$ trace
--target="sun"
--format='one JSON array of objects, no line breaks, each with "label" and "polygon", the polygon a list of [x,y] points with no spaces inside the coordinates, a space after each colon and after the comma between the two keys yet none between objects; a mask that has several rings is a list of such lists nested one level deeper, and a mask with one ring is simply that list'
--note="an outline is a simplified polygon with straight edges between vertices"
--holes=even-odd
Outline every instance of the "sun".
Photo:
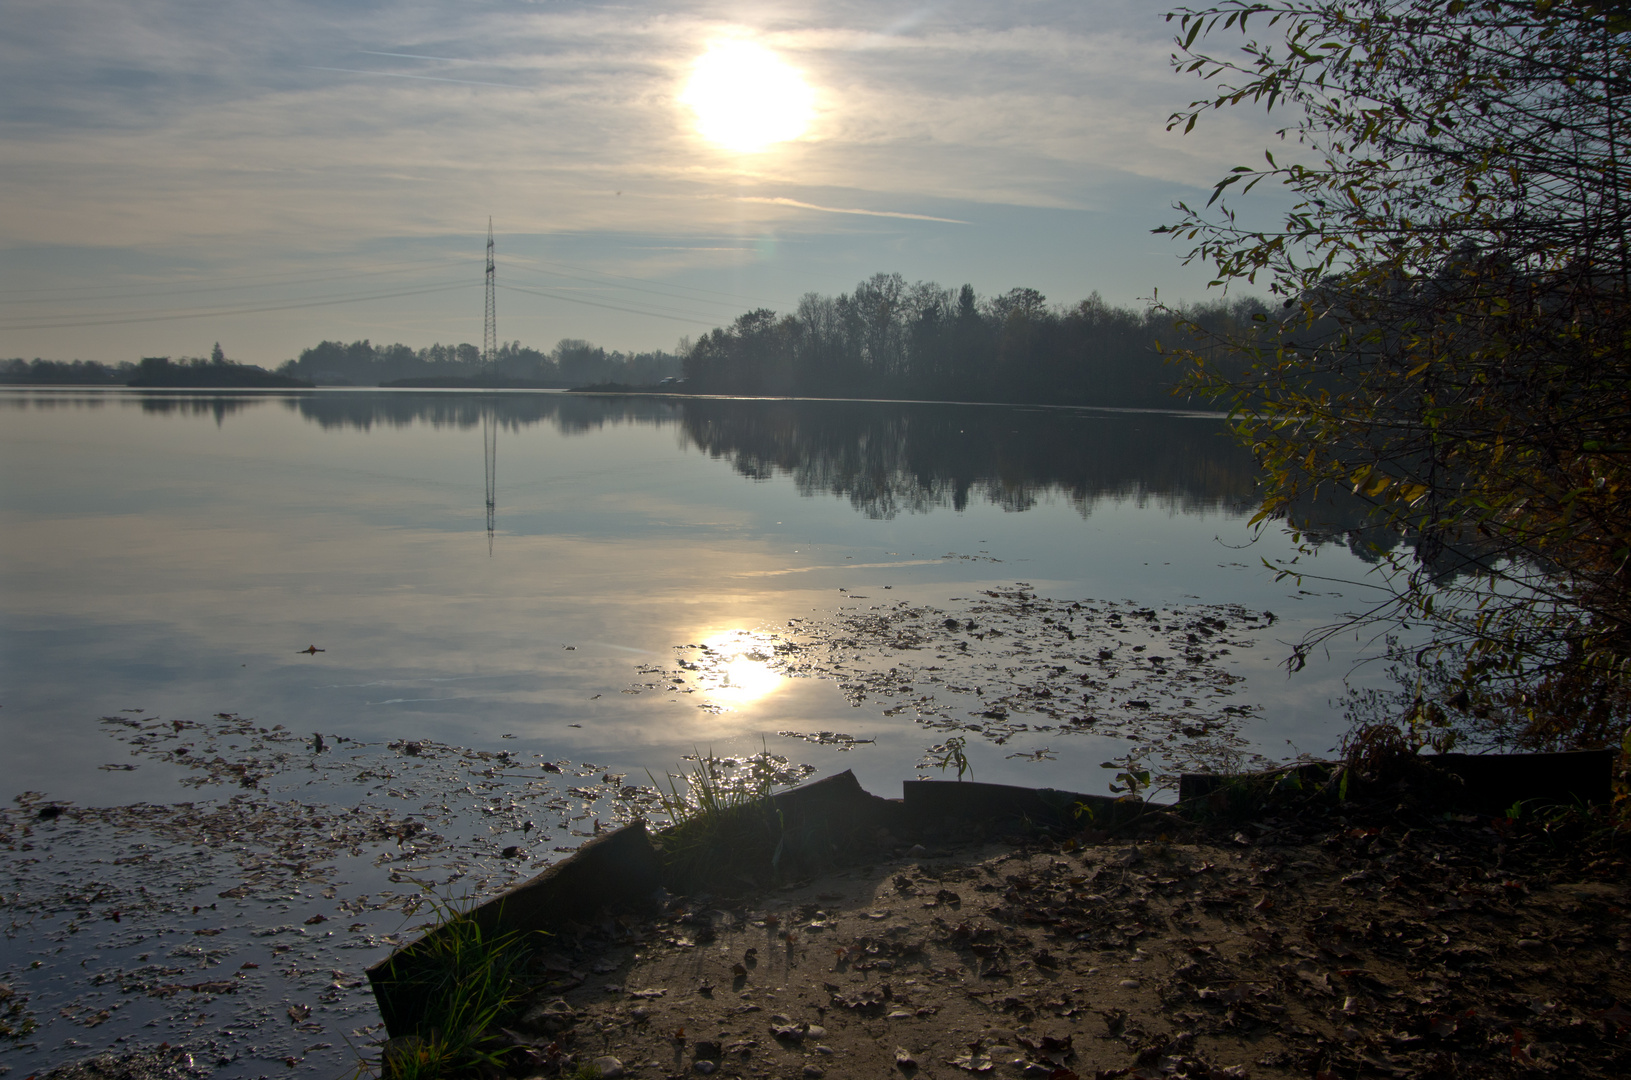
[{"label": "sun", "polygon": [[692,75],[679,99],[695,113],[698,132],[709,141],[725,149],[743,153],[760,153],[773,145],[796,138],[807,130],[814,114],[814,93],[800,74],[769,49],[743,40],[715,43],[694,64]]}]

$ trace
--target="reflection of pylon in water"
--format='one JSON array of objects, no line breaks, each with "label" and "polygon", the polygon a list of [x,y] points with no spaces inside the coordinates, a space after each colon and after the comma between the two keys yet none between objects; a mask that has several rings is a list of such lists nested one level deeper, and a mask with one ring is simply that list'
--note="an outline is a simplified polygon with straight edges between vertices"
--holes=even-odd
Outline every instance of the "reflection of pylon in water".
[{"label": "reflection of pylon in water", "polygon": [[486,526],[490,557],[493,551],[495,528],[496,498],[496,448],[497,426],[493,413],[490,409],[483,409],[483,418]]},{"label": "reflection of pylon in water", "polygon": [[[495,417],[491,408],[483,408],[486,525],[490,557],[493,551],[496,505],[496,448],[497,426]],[[489,373],[496,359],[497,347],[495,297],[495,249],[491,218],[490,216],[486,252],[485,279],[485,308],[482,363]]]}]

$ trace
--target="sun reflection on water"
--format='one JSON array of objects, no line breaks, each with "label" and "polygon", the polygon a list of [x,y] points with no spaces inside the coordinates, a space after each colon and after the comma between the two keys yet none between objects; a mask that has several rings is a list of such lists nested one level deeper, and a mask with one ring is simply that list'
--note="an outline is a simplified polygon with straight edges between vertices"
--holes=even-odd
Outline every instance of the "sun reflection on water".
[{"label": "sun reflection on water", "polygon": [[756,703],[780,690],[788,679],[773,667],[775,652],[774,638],[767,634],[744,630],[731,630],[702,640],[703,673],[698,686],[712,699],[727,706],[740,707]]}]

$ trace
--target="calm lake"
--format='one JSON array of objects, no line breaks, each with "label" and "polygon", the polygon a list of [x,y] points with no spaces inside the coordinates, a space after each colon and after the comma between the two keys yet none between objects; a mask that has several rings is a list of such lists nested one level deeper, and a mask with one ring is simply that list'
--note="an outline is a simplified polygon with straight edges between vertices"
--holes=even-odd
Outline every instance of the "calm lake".
[{"label": "calm lake", "polygon": [[[5,978],[26,990],[41,1029],[9,1051],[39,1065],[116,1042],[156,1019],[176,1046],[189,1031],[230,1074],[257,1075],[278,1059],[334,1067],[371,1036],[361,970],[397,941],[414,906],[384,882],[488,888],[527,873],[649,804],[638,790],[701,752],[790,781],[851,768],[871,792],[898,797],[900,780],[935,773],[936,746],[961,735],[977,780],[1103,792],[1130,754],[1160,771],[1330,751],[1344,725],[1338,701],[1355,656],[1323,652],[1288,679],[1286,643],[1361,602],[1367,564],[1336,542],[1303,559],[1326,582],[1276,580],[1266,566],[1295,553],[1285,529],[1249,530],[1254,471],[1216,416],[1000,406],[354,390],[279,395],[25,389],[0,392],[0,725],[4,726],[8,896],[35,921],[5,944]],[[204,987],[230,968],[251,982],[228,1010]],[[340,821],[370,815],[376,832],[328,849]],[[319,944],[309,919],[339,907],[350,925]],[[301,828],[326,814],[299,856],[268,854]],[[204,944],[153,946],[180,926]],[[231,820],[269,814],[259,840]],[[441,846],[404,841],[428,824]]]}]

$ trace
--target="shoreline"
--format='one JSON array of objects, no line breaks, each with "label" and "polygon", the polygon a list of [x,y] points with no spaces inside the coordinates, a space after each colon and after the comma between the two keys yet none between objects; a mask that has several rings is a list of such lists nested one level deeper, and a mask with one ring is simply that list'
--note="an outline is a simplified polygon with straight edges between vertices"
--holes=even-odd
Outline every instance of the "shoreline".
[{"label": "shoreline", "polygon": [[[1622,830],[1608,818],[1563,809],[1523,821],[1459,811],[1443,800],[1442,774],[1415,760],[1384,763],[1346,799],[1332,785],[1288,784],[1296,769],[1213,789],[1178,808],[1096,799],[1085,816],[1041,821],[994,786],[933,782],[935,812],[910,824],[842,775],[784,794],[774,816],[787,836],[824,821],[852,857],[814,874],[797,869],[744,888],[754,859],[712,861],[683,888],[660,865],[642,863],[643,825],[598,841],[583,870],[603,884],[594,910],[562,909],[555,894],[583,897],[564,864],[467,914],[496,926],[552,928],[528,962],[541,982],[489,1038],[488,1051],[514,1075],[689,1076],[942,1075],[1049,1077],[1392,1075],[1523,1075],[1540,1067],[1588,1077],[1621,1075],[1631,1062],[1631,975],[1624,970],[1623,906],[1631,902],[1631,874]],[[404,1060],[427,1047],[407,1013],[392,1014],[390,961],[370,971],[392,1032],[383,1061]],[[834,824],[847,802],[857,821]],[[665,883],[647,900],[653,873]]]}]

